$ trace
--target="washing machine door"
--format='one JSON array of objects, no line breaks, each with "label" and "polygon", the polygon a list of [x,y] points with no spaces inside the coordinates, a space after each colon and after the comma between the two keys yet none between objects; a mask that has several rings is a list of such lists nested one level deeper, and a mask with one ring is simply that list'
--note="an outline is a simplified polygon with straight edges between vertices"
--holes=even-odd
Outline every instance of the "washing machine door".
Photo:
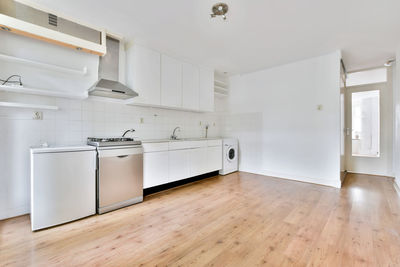
[{"label": "washing machine door", "polygon": [[236,156],[236,151],[234,147],[230,146],[231,147],[228,147],[226,154],[226,158],[228,162],[231,162],[235,160]]}]

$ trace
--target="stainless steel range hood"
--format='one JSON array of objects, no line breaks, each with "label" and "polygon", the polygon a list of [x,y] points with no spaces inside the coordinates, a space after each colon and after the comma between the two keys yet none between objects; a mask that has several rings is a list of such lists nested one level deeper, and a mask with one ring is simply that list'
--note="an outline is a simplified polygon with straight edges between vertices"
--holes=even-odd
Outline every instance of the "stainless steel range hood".
[{"label": "stainless steel range hood", "polygon": [[98,72],[99,79],[89,90],[89,95],[96,96],[106,97],[120,99],[127,99],[132,98],[138,96],[138,93],[118,81],[119,79],[119,54],[120,44],[119,40],[107,36],[106,41],[107,52],[105,56],[100,57],[99,68],[99,74]]}]

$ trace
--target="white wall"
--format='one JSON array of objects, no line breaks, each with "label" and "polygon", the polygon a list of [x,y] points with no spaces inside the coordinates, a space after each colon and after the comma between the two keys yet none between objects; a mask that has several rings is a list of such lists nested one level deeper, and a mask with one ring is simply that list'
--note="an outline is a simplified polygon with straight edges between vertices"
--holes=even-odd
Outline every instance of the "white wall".
[{"label": "white wall", "polygon": [[[240,170],[261,174],[332,186],[340,188],[340,52],[338,51],[327,55],[239,76],[231,77],[231,85],[227,111],[223,121],[225,135],[239,138]],[[317,109],[318,105],[322,105],[322,110]]]},{"label": "white wall", "polygon": [[[127,128],[134,128],[137,132],[133,135],[141,139],[168,138],[176,126],[180,126],[182,131],[177,135],[183,137],[203,137],[205,133],[204,124],[210,124],[209,136],[220,136],[219,118],[217,113],[199,113],[178,111],[144,107],[138,107],[87,100],[82,101],[59,98],[24,95],[0,92],[0,101],[10,101],[43,104],[60,106],[60,111],[43,111],[44,120],[32,120],[34,110],[28,110],[0,107],[0,220],[6,218],[29,213],[30,194],[29,161],[29,147],[45,142],[51,145],[65,145],[82,143],[90,136],[120,136]],[[0,53],[32,59],[43,62],[76,68],[88,67],[88,74],[84,76],[72,75],[0,61],[0,78],[5,78],[13,73],[22,75],[24,84],[28,86],[52,90],[61,90],[81,92],[88,89],[97,79],[98,57],[84,53],[15,35],[0,32]]]}]

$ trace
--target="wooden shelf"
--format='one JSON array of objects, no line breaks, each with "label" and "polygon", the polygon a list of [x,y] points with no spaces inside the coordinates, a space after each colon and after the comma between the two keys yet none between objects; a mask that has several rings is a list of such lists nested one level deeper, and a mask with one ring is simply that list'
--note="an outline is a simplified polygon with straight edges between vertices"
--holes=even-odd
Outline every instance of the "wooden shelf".
[{"label": "wooden shelf", "polygon": [[82,76],[87,74],[87,66],[80,70],[78,69],[69,68],[61,66],[44,63],[16,57],[3,54],[0,54],[0,59],[4,61],[21,63],[23,64],[50,70],[72,74],[77,75],[82,75]]},{"label": "wooden shelf", "polygon": [[45,105],[35,104],[20,103],[14,102],[0,102],[0,107],[17,108],[35,109],[42,110],[57,110],[60,109],[56,106]]},{"label": "wooden shelf", "polygon": [[84,99],[88,98],[88,94],[87,91],[83,93],[77,93],[64,91],[60,91],[32,88],[28,87],[18,86],[0,85],[0,91],[16,93],[21,93],[34,95],[38,95],[56,97],[68,98],[77,99]]}]

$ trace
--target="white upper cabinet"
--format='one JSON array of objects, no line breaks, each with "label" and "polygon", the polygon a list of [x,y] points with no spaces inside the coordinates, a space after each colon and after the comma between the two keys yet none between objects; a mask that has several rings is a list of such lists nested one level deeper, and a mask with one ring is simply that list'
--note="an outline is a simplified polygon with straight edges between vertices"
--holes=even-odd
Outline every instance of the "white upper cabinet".
[{"label": "white upper cabinet", "polygon": [[211,112],[214,111],[214,71],[210,69],[202,68],[200,68],[199,75],[200,79],[199,100],[199,110],[202,111],[207,111]]},{"label": "white upper cabinet", "polygon": [[134,103],[152,105],[161,105],[161,84],[160,86],[161,75],[160,71],[161,67],[161,54],[158,52],[139,45],[135,45],[126,50],[126,79],[127,85],[137,92],[139,96],[132,99],[133,104]]},{"label": "white upper cabinet", "polygon": [[206,111],[210,112],[214,111],[214,71],[211,69],[199,68],[199,66],[184,62],[139,45],[134,45],[126,50],[126,84],[140,95],[129,101],[129,104],[133,104],[196,111]]},{"label": "white upper cabinet", "polygon": [[199,69],[198,67],[188,63],[183,63],[182,68],[182,107],[186,109],[195,110],[199,110]]},{"label": "white upper cabinet", "polygon": [[161,58],[161,106],[174,107],[178,108],[182,107],[182,63],[179,61],[166,55],[162,55]]}]

